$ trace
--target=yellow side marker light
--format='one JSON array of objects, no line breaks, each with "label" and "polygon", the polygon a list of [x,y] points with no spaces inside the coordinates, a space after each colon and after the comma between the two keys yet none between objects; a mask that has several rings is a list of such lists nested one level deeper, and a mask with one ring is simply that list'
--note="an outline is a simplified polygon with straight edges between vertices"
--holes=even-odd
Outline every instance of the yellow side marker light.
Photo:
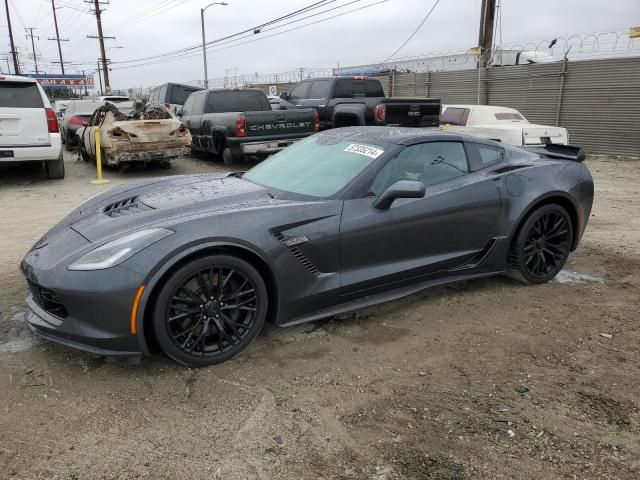
[{"label": "yellow side marker light", "polygon": [[133,336],[137,333],[136,321],[139,303],[145,288],[145,285],[140,285],[137,290],[132,306],[130,318],[130,331]]}]

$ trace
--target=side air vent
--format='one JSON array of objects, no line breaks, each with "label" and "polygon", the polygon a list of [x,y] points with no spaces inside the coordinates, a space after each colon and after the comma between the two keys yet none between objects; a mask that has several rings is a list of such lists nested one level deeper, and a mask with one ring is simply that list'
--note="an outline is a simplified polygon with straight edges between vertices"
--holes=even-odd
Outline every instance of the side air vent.
[{"label": "side air vent", "polygon": [[153,209],[153,208],[139,201],[138,196],[132,197],[107,205],[103,211],[104,214],[113,218],[128,215],[134,214]]},{"label": "side air vent", "polygon": [[290,246],[285,243],[287,239],[283,234],[279,232],[274,232],[274,237],[294,255],[307,270],[314,274],[318,274],[319,270],[308,258],[300,249],[297,245]]},{"label": "side air vent", "polygon": [[498,169],[492,171],[491,173],[496,174],[508,173],[509,172],[529,167],[529,165],[508,165],[510,166],[505,166]]}]

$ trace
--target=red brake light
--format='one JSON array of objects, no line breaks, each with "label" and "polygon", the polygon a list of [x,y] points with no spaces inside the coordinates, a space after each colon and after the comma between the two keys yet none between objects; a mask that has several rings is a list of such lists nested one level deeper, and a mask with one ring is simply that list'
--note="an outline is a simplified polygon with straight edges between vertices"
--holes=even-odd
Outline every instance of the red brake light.
[{"label": "red brake light", "polygon": [[50,133],[58,133],[59,131],[59,127],[58,120],[56,114],[52,108],[45,108],[49,134]]},{"label": "red brake light", "polygon": [[367,78],[364,76],[353,76],[352,79],[355,80],[364,80]]},{"label": "red brake light", "polygon": [[374,120],[378,122],[385,122],[386,120],[386,105],[382,104],[381,105],[377,105],[374,110]]},{"label": "red brake light", "polygon": [[236,136],[239,137],[246,137],[247,133],[246,134],[246,129],[245,118],[242,116],[238,116],[236,119]]},{"label": "red brake light", "polygon": [[89,123],[87,121],[77,116],[72,116],[68,119],[68,123],[72,125],[78,125],[85,126]]},{"label": "red brake light", "polygon": [[320,130],[320,125],[318,112],[314,110],[314,132],[319,132]]}]

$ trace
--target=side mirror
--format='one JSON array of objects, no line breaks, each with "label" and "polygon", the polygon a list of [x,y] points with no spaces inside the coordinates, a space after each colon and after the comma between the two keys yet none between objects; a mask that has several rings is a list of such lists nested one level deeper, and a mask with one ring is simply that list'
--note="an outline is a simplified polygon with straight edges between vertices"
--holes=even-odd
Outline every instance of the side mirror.
[{"label": "side mirror", "polygon": [[425,186],[422,182],[406,180],[401,180],[391,185],[374,201],[373,206],[378,209],[388,209],[396,198],[423,198],[425,194]]},{"label": "side mirror", "polygon": [[288,100],[289,98],[289,94],[287,92],[283,92],[280,94],[280,98],[284,100]]}]

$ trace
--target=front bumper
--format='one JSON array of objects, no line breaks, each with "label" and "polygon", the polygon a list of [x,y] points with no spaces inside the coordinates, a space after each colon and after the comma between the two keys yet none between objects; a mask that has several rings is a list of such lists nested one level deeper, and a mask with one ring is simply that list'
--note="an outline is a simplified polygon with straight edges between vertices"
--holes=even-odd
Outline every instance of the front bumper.
[{"label": "front bumper", "polygon": [[32,294],[26,300],[28,308],[25,314],[25,319],[33,332],[44,339],[78,350],[94,354],[120,358],[140,358],[144,354],[138,343],[137,339],[129,333],[120,333],[98,328],[90,323],[76,318],[68,317],[63,319],[50,314],[37,304]]}]

